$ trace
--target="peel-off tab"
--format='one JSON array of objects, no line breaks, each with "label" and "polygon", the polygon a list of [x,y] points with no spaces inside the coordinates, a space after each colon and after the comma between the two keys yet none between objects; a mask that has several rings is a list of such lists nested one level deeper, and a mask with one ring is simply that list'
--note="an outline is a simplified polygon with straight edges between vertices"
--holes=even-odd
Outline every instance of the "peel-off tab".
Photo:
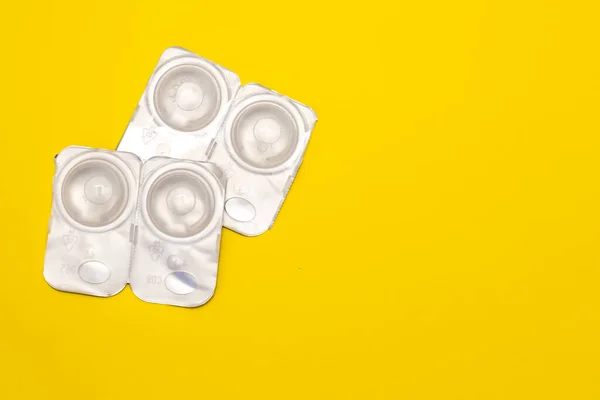
[{"label": "peel-off tab", "polygon": [[156,155],[195,160],[204,160],[209,145],[219,129],[235,95],[240,86],[240,79],[236,74],[210,61],[179,47],[171,47],[164,51],[148,83],[136,110],[116,150],[135,152],[143,161]]}]

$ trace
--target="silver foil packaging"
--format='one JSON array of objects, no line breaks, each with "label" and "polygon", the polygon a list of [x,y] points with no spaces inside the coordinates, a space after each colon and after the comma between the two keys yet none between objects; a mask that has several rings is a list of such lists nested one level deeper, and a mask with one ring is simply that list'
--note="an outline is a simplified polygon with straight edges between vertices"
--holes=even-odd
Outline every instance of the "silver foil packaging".
[{"label": "silver foil packaging", "polygon": [[115,295],[124,288],[129,278],[134,294],[146,301],[194,308],[209,300],[216,287],[221,231],[223,219],[225,177],[221,170],[213,164],[159,157],[153,157],[144,164],[134,154],[79,147],[68,147],[56,156],[56,171],[53,184],[53,199],[44,266],[44,277],[50,285],[59,290],[104,297]]},{"label": "silver foil packaging", "polygon": [[273,224],[299,168],[317,118],[315,113],[307,106],[257,84],[249,84],[240,88],[240,79],[232,72],[181,48],[169,48],[163,54],[148,84],[136,111],[117,149],[132,152],[144,160],[157,155],[165,155],[179,158],[214,162],[224,171],[228,179],[225,208],[224,226],[246,236],[257,236],[269,229]]}]

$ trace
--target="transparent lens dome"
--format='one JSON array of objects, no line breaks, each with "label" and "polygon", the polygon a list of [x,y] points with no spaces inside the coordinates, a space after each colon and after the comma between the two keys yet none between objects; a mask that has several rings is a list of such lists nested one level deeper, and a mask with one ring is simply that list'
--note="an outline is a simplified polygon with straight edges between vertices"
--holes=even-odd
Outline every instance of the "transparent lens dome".
[{"label": "transparent lens dome", "polygon": [[126,178],[120,170],[110,163],[101,159],[88,159],[77,164],[66,174],[61,190],[63,205],[69,216],[79,223],[89,227],[99,227],[111,224],[123,213],[127,205],[129,193]]},{"label": "transparent lens dome", "polygon": [[168,125],[178,130],[187,132],[200,130],[210,124],[218,113],[221,103],[222,95],[216,78],[207,70],[197,65],[180,65],[170,69],[160,77],[155,89],[154,98],[154,106],[159,117]]},{"label": "transparent lens dome", "polygon": [[154,181],[148,191],[147,198],[147,213],[150,219],[157,229],[169,236],[183,238],[193,236],[203,231],[210,222],[215,211],[215,201],[211,189],[204,180],[188,170],[174,170],[164,174]]},{"label": "transparent lens dome", "polygon": [[246,163],[257,168],[268,169],[276,167],[287,161],[293,154],[298,144],[299,133],[296,122],[290,113],[276,103],[265,101],[250,104],[236,115],[231,128],[231,142],[234,152]]}]

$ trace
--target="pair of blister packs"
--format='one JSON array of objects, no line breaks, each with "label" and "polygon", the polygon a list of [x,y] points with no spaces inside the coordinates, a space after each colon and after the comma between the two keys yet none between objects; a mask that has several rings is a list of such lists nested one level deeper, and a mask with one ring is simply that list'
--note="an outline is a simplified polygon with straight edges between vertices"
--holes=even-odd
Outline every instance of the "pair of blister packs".
[{"label": "pair of blister packs", "polygon": [[66,148],[55,157],[56,169],[53,182],[53,200],[44,265],[44,277],[53,288],[64,291],[106,297],[117,294],[129,283],[135,295],[144,301],[196,308],[208,301],[214,293],[216,286],[222,226],[246,236],[260,235],[272,226],[300,165],[317,118],[310,108],[257,84],[241,86],[239,77],[235,73],[181,48],[172,47],[162,54],[116,151],[74,146]]}]

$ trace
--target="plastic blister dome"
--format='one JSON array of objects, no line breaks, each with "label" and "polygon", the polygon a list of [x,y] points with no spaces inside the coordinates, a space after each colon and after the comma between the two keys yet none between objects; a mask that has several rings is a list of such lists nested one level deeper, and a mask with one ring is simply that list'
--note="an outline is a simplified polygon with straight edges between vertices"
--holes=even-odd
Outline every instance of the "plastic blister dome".
[{"label": "plastic blister dome", "polygon": [[97,230],[107,229],[122,222],[133,210],[137,193],[137,186],[136,177],[128,164],[118,157],[108,152],[84,152],[70,160],[58,173],[56,181],[57,186],[56,201],[59,209],[66,217],[71,219],[71,223],[81,229]]},{"label": "plastic blister dome", "polygon": [[156,113],[163,123],[175,129],[185,132],[191,132],[201,130],[214,121],[219,111],[223,106],[227,98],[227,87],[223,77],[219,75],[218,71],[207,63],[202,62],[196,58],[176,59],[158,71],[151,88],[152,92],[148,95]]},{"label": "plastic blister dome", "polygon": [[108,225],[116,220],[124,211],[129,195],[126,180],[122,172],[112,164],[103,160],[94,159],[81,162],[68,172],[61,189],[64,206],[70,217],[83,225],[91,227],[97,227]]},{"label": "plastic blister dome", "polygon": [[232,149],[242,162],[254,168],[269,171],[282,165],[293,157],[299,143],[299,128],[298,123],[294,115],[284,107],[277,103],[274,97],[271,101],[263,100],[244,105],[236,114],[226,135],[228,135]]},{"label": "plastic blister dome", "polygon": [[177,238],[187,238],[195,236],[207,229],[215,214],[215,190],[205,178],[206,172],[199,173],[188,168],[177,167],[174,163],[154,172],[145,185],[142,203],[144,207],[142,214],[147,217],[154,227],[165,235]]}]

